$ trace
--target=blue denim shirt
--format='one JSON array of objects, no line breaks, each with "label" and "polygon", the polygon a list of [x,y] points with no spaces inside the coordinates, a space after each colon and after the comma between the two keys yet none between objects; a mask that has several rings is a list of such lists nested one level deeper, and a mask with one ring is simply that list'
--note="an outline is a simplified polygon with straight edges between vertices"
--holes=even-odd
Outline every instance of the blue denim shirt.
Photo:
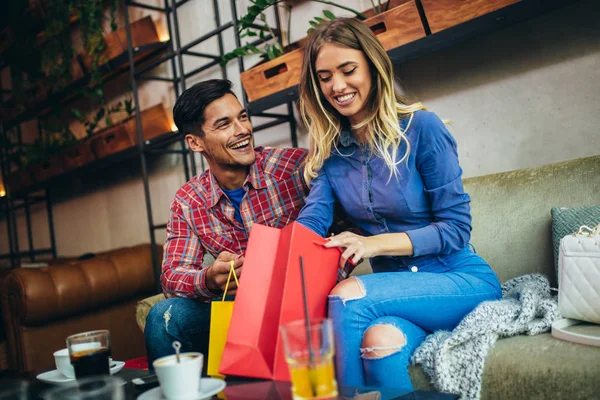
[{"label": "blue denim shirt", "polygon": [[[464,191],[461,179],[462,171],[459,165],[456,142],[440,119],[433,113],[425,111],[416,111],[405,134],[411,146],[408,159],[398,165],[398,175],[390,177],[390,171],[381,157],[372,154],[368,147],[362,148],[355,140],[350,130],[342,130],[338,144],[319,172],[319,176],[312,181],[310,193],[297,221],[324,237],[332,222],[335,202],[339,202],[345,212],[366,236],[388,233],[405,232],[411,240],[414,252],[412,257],[376,257],[370,260],[373,270],[377,272],[398,270],[419,262],[420,258],[455,253],[468,245],[471,230],[470,197]],[[398,160],[405,152],[407,143],[403,142],[398,152]],[[403,132],[409,122],[410,116],[399,122]]]}]

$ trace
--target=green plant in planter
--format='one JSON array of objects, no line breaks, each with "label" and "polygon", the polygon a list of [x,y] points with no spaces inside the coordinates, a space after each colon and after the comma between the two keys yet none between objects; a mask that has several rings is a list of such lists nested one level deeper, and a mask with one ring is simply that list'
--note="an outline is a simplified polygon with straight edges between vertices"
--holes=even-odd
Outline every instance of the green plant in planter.
[{"label": "green plant in planter", "polygon": [[[264,40],[266,36],[265,32],[269,32],[274,39],[274,43],[267,43],[262,50],[249,43],[248,43],[228,53],[224,54],[221,60],[221,65],[223,66],[233,59],[251,54],[263,54],[264,58],[271,59],[276,58],[284,53],[284,48],[274,33],[266,22],[266,17],[264,13],[269,7],[284,3],[284,0],[250,0],[254,4],[248,8],[248,13],[240,18],[237,24],[237,28],[241,38],[248,38],[257,37]],[[367,19],[365,15],[349,7],[331,1],[323,0],[310,0],[312,1],[337,7],[353,13],[361,20]],[[291,10],[292,6],[288,4],[285,7],[289,10],[288,17],[287,43],[289,43],[289,39],[291,20]],[[321,21],[325,20],[320,17],[316,17],[310,21],[310,26],[315,26]],[[324,10],[323,15],[328,19],[334,19],[335,15],[331,11]],[[257,17],[263,24],[255,24]]]},{"label": "green plant in planter", "polygon": [[100,124],[103,120],[106,128],[113,126],[111,115],[121,112],[126,112],[127,117],[131,117],[135,111],[133,104],[133,99],[130,97],[116,103],[110,106],[104,105],[101,107],[91,119],[86,118],[80,110],[76,109],[71,110],[73,116],[79,120],[86,129],[86,135],[89,137],[93,136]]},{"label": "green plant in planter", "polygon": [[73,0],[55,0],[48,2],[48,6],[44,14],[44,20],[45,28],[43,32],[45,41],[41,50],[41,64],[42,70],[46,73],[48,85],[52,91],[58,91],[72,81],[71,61],[74,55],[71,38],[70,19],[73,14],[74,7]]},{"label": "green plant in planter", "polygon": [[23,143],[17,147],[17,151],[12,154],[12,159],[20,169],[36,163],[45,163],[52,156],[60,153],[63,149],[72,145],[77,141],[74,136],[70,134],[70,139],[67,139],[68,136],[62,131],[47,131],[32,143]]}]

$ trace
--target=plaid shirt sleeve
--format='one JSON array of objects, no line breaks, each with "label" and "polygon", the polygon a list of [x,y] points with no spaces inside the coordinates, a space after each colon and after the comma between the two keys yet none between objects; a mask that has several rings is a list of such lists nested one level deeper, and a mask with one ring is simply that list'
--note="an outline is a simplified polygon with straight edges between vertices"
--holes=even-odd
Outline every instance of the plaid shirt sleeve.
[{"label": "plaid shirt sleeve", "polygon": [[163,291],[166,297],[183,297],[208,301],[217,295],[211,292],[206,286],[205,280],[207,267],[202,265],[204,250],[198,238],[185,217],[184,207],[175,199],[171,205],[171,212],[167,227],[167,236],[164,246],[164,253],[162,266],[161,281]]}]

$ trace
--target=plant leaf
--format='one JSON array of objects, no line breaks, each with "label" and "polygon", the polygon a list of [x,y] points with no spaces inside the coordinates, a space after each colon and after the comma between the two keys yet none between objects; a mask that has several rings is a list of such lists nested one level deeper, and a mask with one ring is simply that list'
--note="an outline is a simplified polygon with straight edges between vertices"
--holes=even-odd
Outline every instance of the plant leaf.
[{"label": "plant leaf", "polygon": [[246,46],[247,48],[255,54],[260,54],[261,52],[257,47],[249,43]]},{"label": "plant leaf", "polygon": [[254,16],[255,17],[259,15],[262,11],[263,10],[259,7],[255,5],[253,6],[251,6],[248,10],[248,15]]},{"label": "plant leaf", "polygon": [[316,27],[318,24],[319,23],[313,20],[310,20],[309,23],[312,27]]},{"label": "plant leaf", "polygon": [[331,20],[335,19],[336,17],[331,11],[327,10],[323,10],[323,13],[325,17]]},{"label": "plant leaf", "polygon": [[76,109],[72,109],[71,111],[74,116],[79,119],[83,119],[83,115],[80,110]]},{"label": "plant leaf", "polygon": [[266,48],[266,52],[269,59],[271,60],[276,58],[276,56],[274,52],[273,46],[269,45],[267,45]]}]

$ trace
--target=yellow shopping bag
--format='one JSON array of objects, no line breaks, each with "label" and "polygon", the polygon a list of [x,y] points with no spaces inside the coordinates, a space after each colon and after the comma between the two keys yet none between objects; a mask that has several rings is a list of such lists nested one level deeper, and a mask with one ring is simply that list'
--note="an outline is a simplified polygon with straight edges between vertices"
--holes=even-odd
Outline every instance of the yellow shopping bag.
[{"label": "yellow shopping bag", "polygon": [[211,311],[209,339],[207,374],[212,377],[217,377],[223,379],[223,375],[219,374],[219,369],[223,352],[225,346],[234,304],[234,301],[225,301],[226,296],[232,275],[236,283],[239,287],[239,283],[235,272],[233,259],[230,264],[230,269],[226,286],[223,296],[222,301],[213,301],[211,304]]}]

